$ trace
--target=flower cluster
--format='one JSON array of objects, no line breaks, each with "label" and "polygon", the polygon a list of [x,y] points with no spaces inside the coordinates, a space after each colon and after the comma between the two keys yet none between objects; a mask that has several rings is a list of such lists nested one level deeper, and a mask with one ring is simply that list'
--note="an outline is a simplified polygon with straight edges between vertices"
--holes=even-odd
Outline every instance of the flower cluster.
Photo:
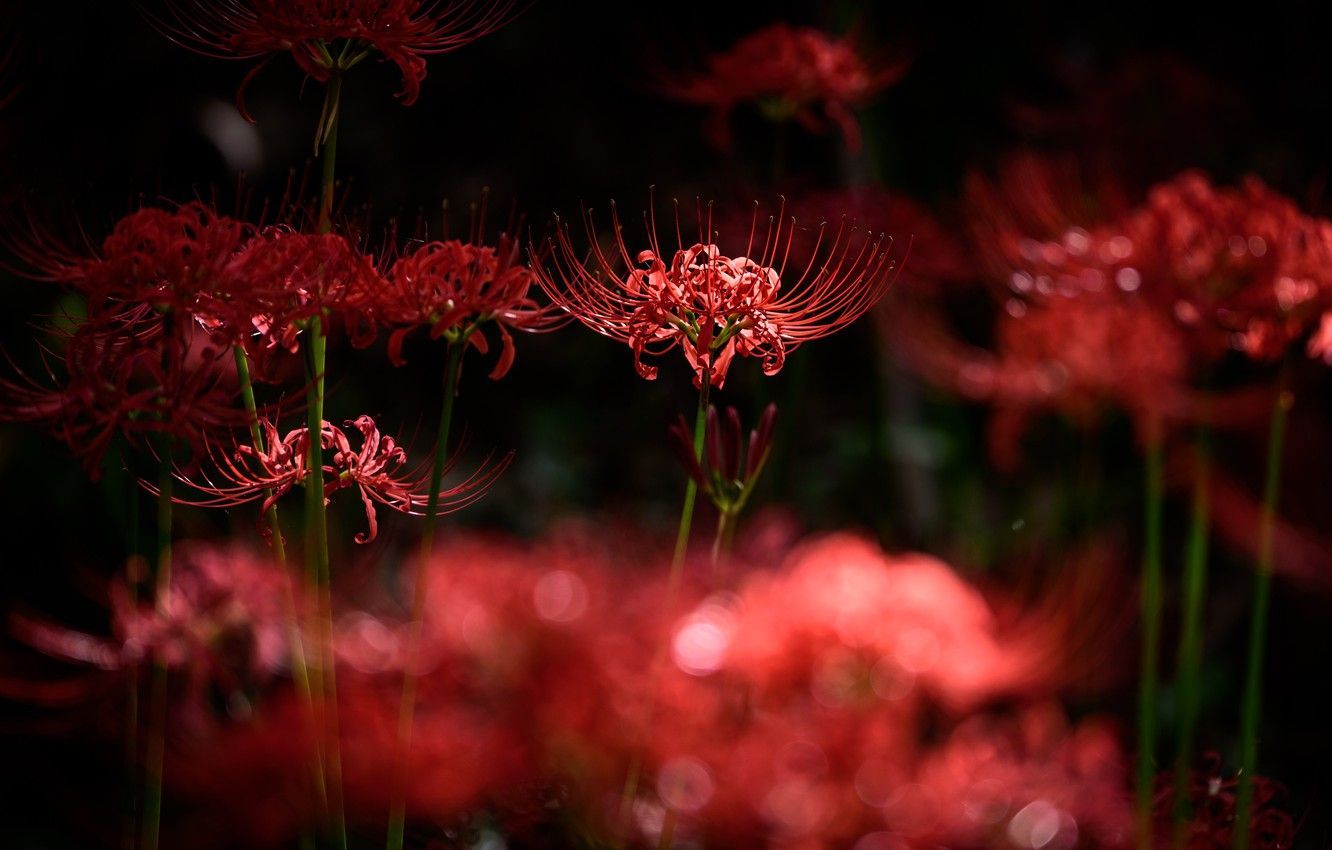
[{"label": "flower cluster", "polygon": [[861,135],[852,110],[866,104],[879,92],[898,80],[906,72],[906,61],[880,66],[862,56],[850,37],[833,37],[817,29],[776,23],[743,38],[731,48],[708,59],[707,69],[683,80],[663,85],[665,94],[685,102],[708,106],[714,111],[710,130],[715,141],[723,147],[729,143],[728,117],[738,104],[757,103],[770,118],[780,121],[795,120],[813,131],[822,130],[826,122],[833,122],[841,132],[849,148],[858,149]]},{"label": "flower cluster", "polygon": [[796,223],[784,217],[784,206],[761,232],[757,206],[741,254],[725,254],[712,231],[711,208],[699,217],[698,241],[687,245],[682,238],[676,209],[677,244],[673,251],[659,243],[653,212],[646,215],[646,247],[633,254],[625,243],[617,212],[611,212],[616,250],[608,254],[600,248],[591,211],[585,221],[592,259],[586,263],[573,244],[568,227],[558,227],[549,267],[543,263],[535,268],[539,283],[553,301],[590,329],[631,346],[639,375],[655,380],[657,367],[643,361],[680,347],[695,376],[695,385],[721,388],[735,356],[760,358],[767,376],[779,372],[788,354],[805,342],[830,335],[856,321],[879,301],[892,282],[891,239],[860,233],[844,221],[830,234],[823,225],[808,254],[791,256]]},{"label": "flower cluster", "polygon": [[[689,592],[683,610],[662,612],[656,575],[623,569],[622,554],[589,535],[563,532],[530,545],[491,536],[455,535],[433,556],[421,651],[418,725],[412,749],[408,810],[462,825],[479,815],[513,841],[576,818],[597,836],[618,829],[604,802],[619,795],[627,763],[643,751],[643,780],[631,809],[629,843],[657,842],[669,811],[679,832],[712,847],[744,839],[760,846],[987,846],[994,835],[1026,847],[1049,846],[1032,836],[1055,834],[1059,846],[1125,847],[1131,837],[1131,815],[1123,789],[1124,759],[1106,725],[1092,718],[1073,725],[1040,697],[1063,673],[1026,634],[1001,625],[992,601],[934,557],[888,554],[857,538],[835,535],[802,543],[766,569],[747,574],[733,593]],[[294,792],[307,767],[306,719],[296,692],[270,687],[263,694],[263,717],[202,725],[167,775],[180,799],[208,799],[210,814],[231,813],[216,840],[268,847],[289,840],[314,804]],[[397,677],[407,660],[408,627],[372,615],[373,609],[338,611],[335,637],[348,816],[356,823],[378,823],[387,800],[397,714]],[[173,634],[221,634],[213,624],[224,611],[263,634],[283,619],[271,600],[263,610],[239,604],[259,590],[228,582],[226,590],[175,611]],[[644,693],[660,692],[654,724],[641,738]],[[210,657],[226,656],[225,641],[194,643]],[[281,631],[273,630],[269,663],[281,663]],[[651,662],[663,640],[670,649],[664,670]],[[274,807],[266,788],[289,802]],[[180,587],[195,583],[189,566]]]}]

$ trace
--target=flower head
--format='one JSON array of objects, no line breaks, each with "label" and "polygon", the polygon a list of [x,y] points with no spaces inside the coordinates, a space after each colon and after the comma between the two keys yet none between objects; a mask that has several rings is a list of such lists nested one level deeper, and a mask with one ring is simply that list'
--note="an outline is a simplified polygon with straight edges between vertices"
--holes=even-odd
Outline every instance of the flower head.
[{"label": "flower head", "polygon": [[494,380],[503,377],[512,365],[516,353],[510,329],[531,332],[550,330],[563,325],[568,319],[558,307],[540,305],[528,295],[534,281],[531,271],[520,262],[518,241],[503,233],[493,247],[482,243],[478,237],[467,241],[454,239],[424,243],[392,264],[382,287],[370,295],[370,311],[376,322],[394,327],[388,342],[388,356],[395,365],[403,364],[402,345],[409,334],[422,327],[428,328],[432,338],[443,337],[454,343],[468,343],[484,354],[489,346],[483,329],[493,323],[501,343],[501,353],[490,375]]},{"label": "flower head", "polygon": [[768,116],[776,120],[794,119],[812,130],[821,130],[827,120],[838,126],[851,150],[860,147],[860,133],[851,109],[864,105],[876,94],[905,74],[906,62],[877,67],[858,52],[850,37],[834,37],[817,29],[777,23],[743,38],[728,50],[709,58],[706,70],[687,79],[662,86],[668,95],[682,101],[709,106],[713,111],[711,134],[722,147],[729,143],[728,116],[739,103],[757,102]]},{"label": "flower head", "polygon": [[96,475],[103,455],[118,434],[134,445],[143,445],[158,434],[200,451],[210,435],[244,423],[244,412],[234,404],[235,387],[227,368],[231,358],[194,326],[171,321],[171,315],[159,313],[144,304],[113,314],[85,320],[72,331],[56,332],[60,349],[47,349],[47,380],[42,381],[20,372],[13,378],[0,380],[0,419],[44,426],[82,458],[90,474]]},{"label": "flower head", "polygon": [[612,208],[615,251],[602,251],[591,212],[584,220],[591,248],[587,263],[575,250],[567,227],[558,227],[550,269],[543,262],[535,267],[536,278],[551,300],[589,328],[630,345],[640,376],[655,380],[657,367],[643,361],[680,347],[694,372],[696,385],[722,386],[734,356],[760,358],[767,376],[780,371],[788,354],[804,342],[827,336],[851,324],[877,303],[892,282],[891,238],[859,233],[844,221],[830,235],[822,224],[809,254],[792,258],[792,241],[797,223],[783,218],[784,206],[760,234],[757,205],[742,253],[727,255],[712,230],[711,213],[700,213],[697,242],[685,242],[676,209],[676,249],[664,248],[658,239],[654,212],[646,213],[646,247],[633,254],[625,242],[618,215]]},{"label": "flower head", "polygon": [[251,322],[259,348],[295,350],[299,333],[312,319],[339,320],[349,329],[354,339],[363,337],[367,323],[363,308],[369,294],[382,286],[383,282],[373,258],[359,250],[347,237],[337,233],[319,234],[302,233],[286,227],[272,227],[249,242],[235,262],[235,276],[245,282],[250,295]]},{"label": "flower head", "polygon": [[[383,435],[371,417],[363,415],[345,424],[359,436],[359,447],[354,449],[347,430],[323,421],[320,436],[324,460],[325,500],[340,490],[356,488],[363,505],[369,530],[354,535],[357,543],[369,543],[378,535],[377,504],[409,515],[423,516],[429,501],[429,468],[407,468],[407,452],[393,437]],[[177,472],[177,478],[201,494],[198,498],[177,497],[179,503],[207,507],[228,507],[263,499],[263,511],[297,486],[306,486],[309,450],[309,431],[302,426],[281,437],[272,422],[260,421],[264,446],[258,449],[242,443],[229,452],[212,450],[213,474]],[[437,493],[436,516],[453,513],[479,500],[512,460],[511,453],[493,464],[485,463],[461,483]],[[446,473],[458,462],[455,455],[444,468]]]},{"label": "flower head", "polygon": [[304,73],[321,82],[375,54],[396,65],[403,79],[398,97],[408,106],[415,102],[426,74],[426,56],[451,52],[507,24],[522,4],[514,0],[296,0],[166,0],[169,20],[157,19],[158,28],[176,42],[210,57],[244,59],[268,58],[288,52]]}]

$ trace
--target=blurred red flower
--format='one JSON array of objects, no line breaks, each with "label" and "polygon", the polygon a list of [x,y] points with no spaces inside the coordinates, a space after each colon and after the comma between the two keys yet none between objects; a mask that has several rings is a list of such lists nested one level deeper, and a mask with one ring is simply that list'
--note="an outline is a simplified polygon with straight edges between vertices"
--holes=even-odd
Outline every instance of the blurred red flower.
[{"label": "blurred red flower", "polygon": [[709,131],[718,146],[729,146],[729,115],[741,103],[756,103],[773,121],[795,120],[813,131],[822,131],[827,120],[838,126],[849,149],[859,149],[860,133],[852,111],[904,76],[909,63],[902,61],[881,65],[861,55],[850,36],[836,37],[816,29],[776,23],[741,39],[729,49],[710,57],[705,70],[687,78],[663,83],[662,88],[667,95],[685,102],[712,107]]}]

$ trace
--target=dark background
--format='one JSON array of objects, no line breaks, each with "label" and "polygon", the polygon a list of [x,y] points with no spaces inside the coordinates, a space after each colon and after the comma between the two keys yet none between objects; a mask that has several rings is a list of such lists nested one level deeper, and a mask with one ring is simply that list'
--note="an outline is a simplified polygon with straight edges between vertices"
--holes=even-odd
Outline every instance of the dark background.
[{"label": "dark background", "polygon": [[[1111,161],[1134,192],[1185,167],[1204,167],[1223,181],[1253,171],[1312,210],[1326,212],[1329,64],[1313,4],[1275,3],[1224,12],[1220,5],[1022,3],[978,9],[961,4],[644,2],[611,5],[541,0],[504,30],[454,54],[432,59],[419,103],[407,109],[391,100],[400,80],[394,67],[371,62],[346,82],[339,164],[348,202],[376,227],[437,217],[442,198],[458,212],[489,186],[496,228],[512,203],[539,234],[555,212],[617,200],[627,212],[642,208],[654,183],[660,197],[758,198],[771,204],[779,190],[880,181],[950,217],[967,168],[988,169],[1017,146],[1033,146]],[[270,64],[248,90],[255,127],[240,124],[230,104],[249,65],[194,56],[162,38],[128,3],[5,3],[17,95],[0,114],[0,189],[10,210],[23,206],[69,234],[81,226],[95,241],[140,199],[216,198],[223,209],[237,205],[238,161],[228,162],[217,144],[218,123],[247,146],[244,195],[274,198],[308,162],[321,91],[284,58]],[[926,547],[1001,585],[1024,571],[1054,571],[1078,538],[1106,534],[1136,552],[1137,478],[1131,436],[1122,424],[1109,425],[1094,446],[1106,483],[1095,520],[1069,520],[1063,513],[1014,527],[1060,487],[1079,445],[1066,426],[1032,452],[1022,472],[1001,476],[988,465],[983,445],[984,413],[921,390],[884,362],[870,321],[801,350],[777,379],[737,366],[722,398],[752,415],[770,398],[782,403],[782,467],[770,473],[765,495],[812,529],[851,525],[878,533],[891,548]],[[682,481],[664,441],[667,422],[694,404],[686,370],[669,358],[655,384],[636,378],[625,348],[574,328],[520,340],[514,372],[496,384],[471,360],[458,409],[475,453],[513,447],[519,459],[490,497],[458,521],[532,534],[578,512],[670,532]],[[786,180],[772,186],[770,133],[754,112],[738,112],[732,151],[716,151],[703,132],[704,111],[660,98],[653,83],[775,19],[854,31],[885,57],[914,56],[910,73],[862,113],[865,150],[847,155],[836,136],[793,135]],[[0,428],[0,512],[8,543],[0,570],[0,597],[95,628],[97,606],[71,597],[113,571],[124,545],[128,484],[113,470],[95,486],[61,448],[37,433]],[[1323,588],[1278,587],[1263,757],[1266,772],[1289,783],[1303,846],[1328,846],[1329,729],[1320,692],[1330,645]],[[10,835],[39,837],[108,777],[82,766],[77,736],[51,741],[48,719],[16,707],[0,708],[0,809],[11,809]],[[387,367],[380,349],[332,352],[331,420],[367,411],[424,447],[434,422],[441,350],[418,341],[408,368]],[[1243,559],[1217,546],[1210,611],[1204,742],[1232,755],[1248,581]],[[1291,441],[1292,473],[1284,506],[1327,535],[1327,379],[1312,372]],[[2,349],[23,360],[31,350],[29,320],[58,304],[52,290],[6,275]],[[1243,480],[1257,481],[1262,436],[1222,447]],[[225,527],[215,516],[182,510],[183,534],[210,534]],[[381,553],[392,553],[412,535],[411,526],[385,517]],[[1146,67],[1107,119],[1090,107]],[[1132,687],[1092,705],[1130,715]],[[1023,118],[1030,106],[1071,119],[1055,129]],[[1185,517],[1177,498],[1167,525],[1179,535]],[[878,425],[895,409],[907,426]],[[924,470],[926,493],[909,483]]]}]

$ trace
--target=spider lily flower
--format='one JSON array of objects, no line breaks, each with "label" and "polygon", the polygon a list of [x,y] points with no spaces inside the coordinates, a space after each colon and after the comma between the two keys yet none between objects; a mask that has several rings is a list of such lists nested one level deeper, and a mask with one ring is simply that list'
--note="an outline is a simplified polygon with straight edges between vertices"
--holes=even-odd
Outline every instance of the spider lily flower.
[{"label": "spider lily flower", "polygon": [[370,293],[368,311],[376,322],[395,327],[388,339],[388,357],[394,365],[403,365],[402,347],[408,335],[425,326],[432,339],[443,338],[452,344],[469,344],[483,354],[490,348],[484,329],[493,324],[501,344],[501,353],[489,376],[494,380],[503,377],[511,367],[516,353],[510,329],[532,333],[558,329],[570,320],[556,305],[539,305],[529,294],[534,281],[531,271],[519,262],[519,245],[509,234],[501,234],[493,247],[482,243],[478,234],[469,241],[454,239],[424,243],[394,262],[385,277],[384,285]]},{"label": "spider lily flower", "polygon": [[891,256],[891,238],[860,233],[844,220],[830,234],[822,224],[812,249],[798,257],[791,256],[796,223],[784,218],[785,204],[761,232],[756,204],[746,241],[738,254],[725,254],[712,230],[711,205],[706,215],[700,211],[697,241],[686,243],[676,209],[676,246],[672,251],[658,240],[654,211],[645,214],[646,248],[631,253],[612,203],[614,250],[607,252],[599,245],[592,212],[583,217],[591,250],[587,261],[575,250],[568,227],[557,225],[549,269],[544,261],[533,267],[540,285],[554,303],[594,331],[630,345],[637,371],[644,379],[656,379],[658,368],[643,361],[679,347],[695,374],[695,384],[721,388],[734,356],[761,358],[765,375],[777,374],[789,353],[805,342],[828,336],[856,321],[879,301],[891,284],[896,265]]},{"label": "spider lily flower", "polygon": [[375,55],[397,66],[403,81],[398,97],[407,106],[417,101],[426,72],[426,56],[452,52],[498,29],[514,17],[523,5],[515,0],[291,0],[166,0],[166,16],[153,15],[154,24],[171,40],[203,55],[225,59],[262,60],[245,78],[236,97],[242,113],[250,120],[243,98],[245,88],[265,63],[280,54],[288,52],[302,71],[321,83]]},{"label": "spider lily flower", "polygon": [[349,330],[354,342],[366,340],[368,321],[361,308],[369,293],[384,285],[372,257],[359,250],[347,237],[337,233],[321,234],[302,233],[287,227],[272,227],[253,239],[235,260],[236,277],[245,281],[253,297],[250,304],[253,335],[246,342],[258,358],[266,348],[296,351],[298,335],[315,318],[340,322]]},{"label": "spider lily flower", "polygon": [[[407,469],[407,452],[394,438],[383,435],[371,417],[363,415],[345,424],[360,436],[359,447],[354,449],[347,430],[323,421],[320,437],[324,453],[325,501],[340,490],[356,488],[364,508],[368,529],[355,535],[356,543],[370,543],[378,532],[377,504],[414,516],[424,516],[428,500],[429,465]],[[203,507],[230,507],[264,499],[260,514],[296,486],[306,486],[309,442],[308,428],[297,428],[280,437],[274,424],[264,419],[260,424],[265,436],[263,451],[246,444],[237,445],[230,453],[214,450],[210,453],[214,472],[190,474],[178,469],[175,477],[198,493],[198,497],[176,497],[177,503]],[[436,516],[452,513],[478,501],[511,462],[512,452],[491,465],[488,460],[462,482],[438,493]],[[446,473],[456,465],[457,455],[445,464]]]},{"label": "spider lily flower", "polygon": [[196,452],[202,449],[210,435],[244,424],[246,414],[234,404],[235,386],[227,366],[229,357],[194,326],[178,324],[144,304],[113,315],[86,320],[73,331],[59,333],[60,350],[46,349],[48,380],[41,381],[20,371],[14,378],[0,379],[0,419],[43,426],[81,458],[90,474],[96,477],[103,456],[118,433],[134,445],[146,445],[156,435],[164,435]]},{"label": "spider lily flower", "polygon": [[[1210,752],[1198,768],[1190,770],[1187,791],[1191,819],[1184,825],[1184,846],[1190,849],[1233,846],[1238,778],[1223,774],[1221,756]],[[1254,797],[1250,825],[1250,847],[1279,850],[1293,846],[1297,831],[1295,819],[1282,808],[1288,793],[1282,784],[1261,776],[1254,776]],[[1176,807],[1177,783],[1171,771],[1157,775],[1154,815],[1156,827],[1160,834],[1169,834],[1173,826]]]},{"label": "spider lily flower", "polygon": [[860,54],[849,36],[835,37],[816,29],[779,23],[760,30],[738,41],[733,47],[708,59],[706,70],[681,80],[662,84],[665,95],[681,101],[710,107],[713,115],[708,128],[715,143],[724,148],[730,144],[729,115],[742,103],[757,103],[767,117],[775,121],[795,120],[815,133],[823,130],[828,121],[837,126],[851,151],[860,148],[860,133],[852,109],[865,105],[878,93],[901,78],[908,67],[905,60],[880,66]]},{"label": "spider lily flower", "polygon": [[777,410],[776,404],[769,404],[765,409],[756,428],[751,431],[747,444],[743,440],[740,413],[733,407],[726,408],[724,423],[715,406],[709,406],[707,414],[704,447],[701,460],[695,456],[691,430],[682,415],[670,428],[672,443],[686,471],[711,500],[718,511],[729,516],[737,515],[747,502],[771,453]]}]

